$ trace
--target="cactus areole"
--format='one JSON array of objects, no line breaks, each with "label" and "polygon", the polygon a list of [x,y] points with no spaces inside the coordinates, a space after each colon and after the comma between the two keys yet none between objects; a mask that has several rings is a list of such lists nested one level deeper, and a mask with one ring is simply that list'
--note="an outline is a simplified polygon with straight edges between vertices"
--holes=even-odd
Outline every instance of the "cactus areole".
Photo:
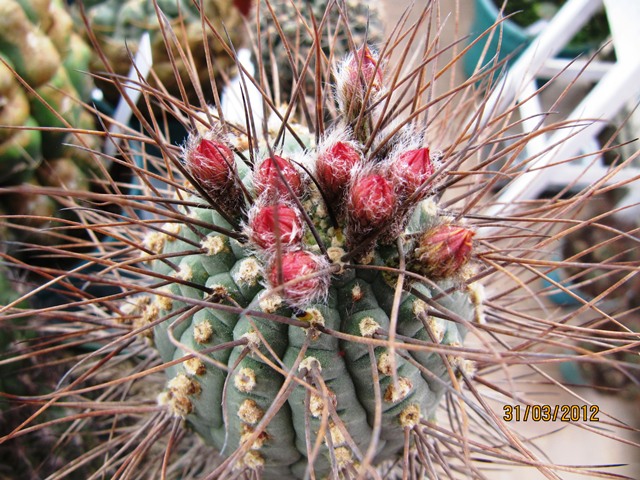
[{"label": "cactus areole", "polygon": [[[427,147],[416,147],[398,153],[403,138],[421,136],[408,125],[391,139],[388,158],[368,158],[363,144],[339,122],[327,130],[317,147],[311,133],[298,139],[258,146],[254,152],[231,151],[232,145],[248,144],[228,137],[194,139],[185,153],[185,163],[192,159],[190,182],[200,182],[207,173],[209,181],[224,183],[229,177],[243,183],[240,188],[205,189],[217,204],[243,204],[235,227],[204,199],[194,195],[184,213],[197,220],[193,225],[169,223],[149,244],[157,255],[147,263],[153,271],[176,280],[158,289],[154,300],[147,308],[156,324],[153,340],[164,361],[172,363],[160,401],[173,414],[180,417],[238,471],[252,470],[261,478],[303,478],[312,468],[317,477],[351,469],[365,461],[370,465],[399,458],[405,446],[405,433],[420,428],[421,422],[432,421],[443,396],[460,375],[470,376],[474,365],[458,354],[469,323],[477,320],[480,299],[466,285],[474,271],[470,229],[448,227],[451,220],[440,209],[428,187],[422,195],[411,195],[423,184],[435,184]],[[358,61],[365,79],[376,84],[383,81],[375,54],[366,47]],[[343,89],[361,89],[362,78],[348,71]],[[325,140],[333,135],[341,141],[328,146]],[[377,112],[373,108],[366,113],[375,124]],[[354,58],[345,68],[356,68]],[[251,169],[246,159],[256,158]]]}]

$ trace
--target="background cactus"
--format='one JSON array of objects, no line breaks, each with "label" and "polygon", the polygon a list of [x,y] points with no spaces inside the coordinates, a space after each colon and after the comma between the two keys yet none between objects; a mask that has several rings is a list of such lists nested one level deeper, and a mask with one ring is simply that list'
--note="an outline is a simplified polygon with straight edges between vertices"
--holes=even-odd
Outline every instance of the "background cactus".
[{"label": "background cactus", "polygon": [[[319,29],[319,40],[322,53],[331,62],[344,58],[353,49],[366,43],[378,48],[384,43],[384,29],[380,15],[380,2],[364,2],[360,0],[350,0],[342,3],[340,8],[327,8],[329,3],[325,0],[316,0],[294,7],[289,1],[279,0],[266,2],[262,0],[259,13],[259,21],[262,40],[259,45],[262,65],[275,99],[282,103],[290,103],[296,83],[301,83],[300,92],[311,99],[315,97],[315,61],[313,41],[314,20],[317,28],[324,22],[323,28]],[[331,79],[326,71],[322,81],[329,83]],[[305,64],[310,53],[309,62],[305,69]],[[343,26],[348,23],[348,29]]]},{"label": "background cactus", "polygon": [[[24,240],[26,236],[38,243],[46,240],[38,233],[38,229],[51,223],[42,219],[58,215],[65,219],[71,215],[60,213],[66,201],[57,201],[36,193],[39,187],[61,187],[76,191],[88,190],[90,182],[103,172],[106,161],[97,162],[90,152],[99,148],[101,141],[97,135],[83,134],[82,130],[95,132],[95,116],[81,103],[88,100],[93,83],[87,73],[91,52],[89,47],[73,29],[73,23],[63,0],[29,1],[8,0],[0,5],[0,185],[17,185],[23,183],[31,187],[31,191],[22,190],[0,196],[0,209],[22,217],[20,225],[8,232],[9,238],[17,236]],[[34,129],[17,129],[26,126]]]},{"label": "background cactus", "polygon": [[[151,48],[154,65],[154,73],[161,85],[174,95],[180,97],[182,88],[188,93],[191,101],[198,101],[192,81],[198,80],[207,100],[212,101],[214,94],[210,86],[210,72],[216,72],[216,81],[220,82],[224,75],[230,75],[233,59],[227,52],[229,40],[238,46],[242,37],[242,14],[232,0],[206,0],[201,3],[202,10],[208,20],[216,27],[213,31],[202,24],[198,4],[187,0],[163,0],[156,2],[140,0],[100,0],[86,3],[86,16],[91,32],[107,59],[109,67],[118,75],[127,75],[131,66],[131,55],[136,53],[143,32],[149,32],[151,37]],[[98,82],[109,100],[115,103],[120,94],[110,81]],[[94,56],[91,61],[91,71],[103,77],[108,70],[100,57]],[[179,50],[172,37],[166,44],[163,29],[167,32],[175,31],[175,40],[180,46]],[[161,26],[155,5],[167,21],[167,25]],[[190,52],[191,57],[186,63],[180,52]],[[78,13],[78,23],[82,23],[82,15]],[[174,67],[180,71],[179,75],[174,75]],[[196,75],[192,80],[189,71]],[[219,36],[212,33],[219,32]]]},{"label": "background cactus", "polygon": [[[134,110],[143,131],[125,130],[120,161],[138,177],[141,193],[80,194],[57,188],[46,189],[53,198],[70,197],[82,217],[68,226],[108,237],[89,255],[71,243],[55,253],[83,259],[102,271],[38,269],[50,288],[65,293],[68,304],[25,312],[15,301],[2,308],[3,322],[28,317],[34,331],[47,336],[31,343],[28,357],[50,366],[49,349],[75,353],[52,392],[33,398],[9,398],[16,407],[32,401],[40,410],[0,439],[3,445],[16,445],[54,424],[67,427],[50,451],[62,449],[67,438],[89,439],[82,454],[53,471],[40,472],[55,478],[260,478],[297,476],[347,478],[490,478],[501,466],[536,469],[550,479],[581,468],[547,460],[529,439],[519,436],[503,417],[503,405],[534,405],[540,400],[519,391],[532,382],[553,393],[572,391],[543,369],[549,364],[574,360],[607,362],[631,379],[633,365],[615,354],[637,348],[638,334],[627,329],[613,334],[592,321],[545,304],[545,295],[569,287],[540,282],[566,263],[553,260],[553,244],[566,235],[567,226],[578,231],[589,224],[575,220],[581,202],[613,187],[596,186],[569,198],[548,198],[518,203],[504,216],[485,215],[495,181],[517,178],[520,171],[511,166],[513,153],[539,132],[512,134],[509,113],[481,124],[475,114],[483,108],[484,95],[472,89],[490,70],[438,97],[410,95],[403,85],[430,92],[435,80],[452,67],[439,56],[439,38],[424,37],[414,63],[391,60],[399,38],[438,18],[437,1],[420,11],[416,25],[399,29],[380,50],[357,48],[341,63],[317,59],[323,70],[331,68],[337,97],[320,95],[321,102],[296,117],[265,94],[266,79],[255,80],[262,93],[265,118],[257,116],[258,104],[244,105],[246,122],[227,122],[219,105],[181,106],[162,112],[185,123],[192,138],[180,149],[164,138],[165,125],[148,120],[142,111]],[[623,442],[635,428],[613,414],[603,435]],[[582,310],[621,322],[634,311],[602,312],[596,303],[582,299]],[[625,288],[639,264],[612,260],[607,268],[628,273],[616,287]],[[581,418],[568,425],[593,440],[603,431]],[[143,84],[144,99],[166,105],[170,98]],[[43,414],[58,404],[70,410],[56,422],[46,420]],[[107,296],[94,297],[87,285],[110,285],[117,290]],[[112,213],[94,209],[104,201],[117,202],[122,210]],[[582,342],[606,345],[597,358],[591,357]],[[615,478],[607,469],[594,465],[587,474]],[[5,263],[17,269],[22,263],[4,254]],[[506,135],[513,141],[508,148],[500,145]],[[12,356],[3,362],[17,365],[20,359]],[[244,93],[254,81],[244,77]]]}]

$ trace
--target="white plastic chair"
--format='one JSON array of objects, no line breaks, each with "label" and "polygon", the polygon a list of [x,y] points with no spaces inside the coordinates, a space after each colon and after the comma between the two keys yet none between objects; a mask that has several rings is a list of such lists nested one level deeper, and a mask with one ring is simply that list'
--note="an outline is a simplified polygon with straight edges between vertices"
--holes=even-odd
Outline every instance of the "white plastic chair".
[{"label": "white plastic chair", "polygon": [[[556,131],[550,135],[541,135],[531,139],[526,148],[526,157],[540,155],[528,164],[525,172],[500,192],[488,214],[506,213],[517,201],[537,198],[546,188],[566,186],[578,180],[577,187],[588,185],[603,177],[610,169],[602,163],[601,158],[586,157],[576,161],[552,166],[548,165],[582,154],[584,145],[591,145],[604,126],[628,105],[635,107],[640,97],[640,0],[569,0],[558,12],[546,27],[510,68],[488,101],[485,119],[505,110],[513,101],[529,97],[536,87],[535,80],[539,78],[549,78],[565,69],[563,74],[575,79],[585,65],[586,60],[569,61],[556,58],[558,54],[581,27],[604,6],[610,26],[617,60],[613,62],[591,62],[577,81],[598,82],[566,118],[570,121],[584,119],[597,120],[585,125],[584,121],[575,127]],[[521,116],[528,120],[523,123],[524,129],[536,126],[543,111],[537,96],[519,105]],[[639,177],[640,168],[627,167],[609,181],[617,181]],[[638,198],[640,186],[635,184],[629,197]],[[631,210],[635,216],[640,218],[640,214],[637,208]],[[557,146],[545,153],[551,144]]]}]

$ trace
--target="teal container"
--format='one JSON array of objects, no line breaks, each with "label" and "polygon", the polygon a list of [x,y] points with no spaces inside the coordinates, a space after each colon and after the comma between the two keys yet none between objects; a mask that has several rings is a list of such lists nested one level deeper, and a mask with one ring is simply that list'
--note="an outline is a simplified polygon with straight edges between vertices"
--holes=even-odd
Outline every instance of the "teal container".
[{"label": "teal container", "polygon": [[[493,64],[497,56],[497,61],[501,61],[511,55],[515,58],[524,50],[534,37],[527,34],[524,29],[511,20],[506,20],[494,27],[500,13],[493,0],[475,0],[475,16],[470,29],[470,43],[485,32],[493,28],[495,28],[480,67]],[[485,48],[489,40],[490,32],[469,49],[463,58],[463,66],[465,74],[469,77],[473,74]]]},{"label": "teal container", "polygon": [[[496,23],[500,16],[500,12],[496,4],[503,0],[474,0],[475,8],[475,15],[470,30],[470,43],[487,31],[493,28],[495,30],[481,64],[481,67],[493,64],[494,60],[501,61],[511,55],[510,61],[515,59],[535,40],[535,35],[511,19],[505,20],[496,26]],[[605,11],[601,11],[594,16],[558,54],[560,58],[571,59],[581,56],[592,56],[608,38],[610,34]],[[483,50],[488,43],[489,33],[469,49],[463,60],[464,73],[469,77],[472,75],[482,55]],[[517,14],[512,18],[518,18]]]}]

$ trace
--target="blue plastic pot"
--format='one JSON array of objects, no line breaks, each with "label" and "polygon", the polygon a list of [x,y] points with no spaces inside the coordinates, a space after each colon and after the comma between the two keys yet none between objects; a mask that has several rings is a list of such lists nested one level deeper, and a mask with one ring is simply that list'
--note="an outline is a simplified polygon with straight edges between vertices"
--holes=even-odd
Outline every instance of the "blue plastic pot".
[{"label": "blue plastic pot", "polygon": [[[470,30],[470,43],[489,30],[494,29],[489,43],[489,32],[469,49],[463,60],[464,70],[467,76],[471,76],[479,62],[485,46],[490,43],[482,60],[481,66],[492,64],[495,60],[500,61],[512,54],[510,61],[518,57],[534,39],[536,35],[530,30],[521,26],[515,21],[508,19],[496,25],[500,17],[500,10],[495,4],[502,0],[475,0],[475,15]],[[569,42],[557,55],[563,58],[572,59],[580,55],[590,55],[596,52],[607,36],[603,34],[602,38],[595,37],[587,40],[583,39]],[[605,15],[602,11],[600,15]]]},{"label": "blue plastic pot", "polygon": [[484,49],[489,42],[481,66],[492,64],[497,56],[498,61],[503,60],[512,53],[514,58],[525,49],[534,37],[530,35],[521,27],[511,20],[506,20],[494,27],[500,16],[500,12],[493,0],[475,0],[475,15],[470,30],[470,41],[474,40],[492,28],[496,28],[493,34],[488,33],[469,49],[463,59],[463,66],[466,75],[470,77],[478,65]]}]

